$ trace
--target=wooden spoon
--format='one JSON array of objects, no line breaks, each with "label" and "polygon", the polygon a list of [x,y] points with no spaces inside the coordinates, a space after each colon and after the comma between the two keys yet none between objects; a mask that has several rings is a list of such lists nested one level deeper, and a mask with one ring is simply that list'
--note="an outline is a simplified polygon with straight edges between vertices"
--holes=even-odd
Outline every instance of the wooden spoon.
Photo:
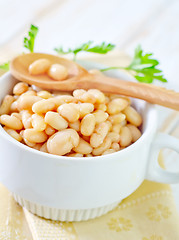
[{"label": "wooden spoon", "polygon": [[[91,74],[85,69],[74,62],[67,59],[61,58],[57,56],[46,54],[38,53],[22,54],[11,61],[10,68],[11,74],[17,79],[32,85],[32,84],[44,89],[55,90],[68,91],[72,91],[76,89],[86,89],[96,88],[104,92],[119,94],[141,99],[154,104],[158,104],[167,107],[177,110],[179,110],[179,93],[174,92],[174,91],[148,84],[143,83],[131,82],[125,81],[120,79],[108,77],[104,75],[100,74]],[[52,64],[57,63],[61,64],[68,68],[68,79],[61,81],[55,81],[46,74],[38,75],[30,75],[28,68],[31,63],[40,58],[45,58],[49,60]]]}]

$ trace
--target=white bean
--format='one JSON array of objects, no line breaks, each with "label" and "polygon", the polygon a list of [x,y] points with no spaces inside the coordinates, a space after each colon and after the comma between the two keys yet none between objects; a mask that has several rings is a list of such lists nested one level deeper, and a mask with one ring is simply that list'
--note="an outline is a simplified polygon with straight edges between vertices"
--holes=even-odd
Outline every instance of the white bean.
[{"label": "white bean", "polygon": [[136,126],[140,126],[142,123],[142,117],[140,115],[133,107],[129,106],[122,112],[126,115],[127,122],[128,121],[132,124]]},{"label": "white bean", "polygon": [[80,130],[80,121],[78,120],[72,123],[69,123],[69,127],[77,131],[78,133]]},{"label": "white bean", "polygon": [[118,143],[120,139],[120,137],[119,133],[114,132],[110,132],[107,134],[107,138],[108,136],[110,138],[112,142]]},{"label": "white bean", "polygon": [[121,128],[120,137],[120,144],[122,147],[126,147],[130,145],[132,141],[132,136],[131,132],[128,127],[123,127]]},{"label": "white bean", "polygon": [[77,106],[79,106],[80,115],[80,119],[84,117],[86,115],[92,112],[93,112],[94,108],[94,105],[90,103],[81,103]]},{"label": "white bean", "polygon": [[127,125],[127,121],[125,120],[124,120],[120,123],[120,127],[121,125],[123,127]]},{"label": "white bean", "polygon": [[29,90],[21,95],[22,96],[37,96],[37,92],[33,90],[30,88],[29,89]]},{"label": "white bean", "polygon": [[47,59],[42,59],[44,58],[40,59],[39,59],[35,61],[31,64],[30,63],[29,69],[29,73],[33,75],[44,74],[49,69],[50,65],[50,61]]},{"label": "white bean", "polygon": [[105,101],[105,97],[104,93],[103,93],[97,89],[92,89],[88,90],[88,93],[92,94],[95,98],[97,100],[95,102],[99,104],[106,102]]},{"label": "white bean", "polygon": [[102,155],[105,155],[116,152],[114,149],[106,149],[108,150],[104,151]]},{"label": "white bean", "polygon": [[69,157],[83,157],[83,154],[79,153],[72,153],[67,155]]},{"label": "white bean", "polygon": [[80,89],[78,89],[73,92],[73,96],[80,101],[86,103],[84,102],[89,103],[95,103],[96,99],[95,96],[90,93],[85,91],[86,90]]},{"label": "white bean", "polygon": [[20,113],[17,113],[15,112],[10,115],[13,116],[21,120],[22,120],[22,117]]},{"label": "white bean", "polygon": [[115,132],[120,133],[121,127],[123,127],[119,124],[116,124],[112,125],[112,132]]},{"label": "white bean", "polygon": [[127,124],[127,126],[131,132],[132,136],[132,142],[136,142],[141,136],[141,133],[139,129],[135,126],[131,124]]},{"label": "white bean", "polygon": [[126,118],[125,114],[121,113],[117,113],[119,114],[110,115],[108,119],[110,121],[111,121],[112,124],[118,124],[125,120]]},{"label": "white bean", "polygon": [[23,125],[20,119],[14,116],[10,116],[5,114],[0,117],[0,122],[1,124],[6,126],[7,127],[11,129],[17,130],[21,130],[23,127]]},{"label": "white bean", "polygon": [[46,134],[51,136],[53,134],[57,131],[49,125],[48,124],[45,130]]},{"label": "white bean", "polygon": [[47,140],[47,136],[45,132],[40,132],[34,129],[28,129],[24,130],[24,131],[23,135],[26,140],[32,143],[42,143],[46,141]]},{"label": "white bean", "polygon": [[59,155],[64,155],[71,152],[72,148],[77,147],[79,143],[79,136],[77,132],[75,130],[71,129],[66,129],[61,131],[60,131],[56,133],[49,138],[47,142],[47,149],[49,153]]},{"label": "white bean", "polygon": [[95,104],[95,109],[104,111],[104,113],[107,109],[107,108],[106,104],[102,103],[104,104]]},{"label": "white bean", "polygon": [[35,141],[34,143],[28,141],[27,139],[23,138],[24,143],[28,146],[32,148],[36,145]]},{"label": "white bean", "polygon": [[95,128],[95,132],[101,135],[103,138],[104,139],[109,131],[110,131],[110,125],[108,123],[110,122],[107,121],[105,122],[104,122],[97,124]]},{"label": "white bean", "polygon": [[105,122],[107,119],[109,115],[107,115],[109,114],[101,110],[96,110],[98,111],[94,111],[93,114],[95,117],[96,124],[98,124],[102,122]]},{"label": "white bean", "polygon": [[13,129],[12,129],[5,127],[4,128],[4,129],[9,135],[15,139],[20,142],[22,141],[22,137],[18,132]]},{"label": "white bean", "polygon": [[80,115],[79,109],[75,106],[77,105],[71,103],[70,105],[70,103],[68,104],[65,103],[58,107],[57,111],[61,114],[60,115],[70,122],[75,122],[79,119]]},{"label": "white bean", "polygon": [[58,114],[60,113],[50,111],[46,113],[45,118],[45,122],[51,126],[53,128],[57,130],[62,130],[67,128],[68,127],[68,123],[63,117]]},{"label": "white bean", "polygon": [[10,107],[10,112],[18,112],[18,100],[17,100],[13,102]]},{"label": "white bean", "polygon": [[9,114],[11,110],[11,105],[14,101],[15,100],[13,96],[8,95],[7,94],[4,98],[0,107],[0,115],[7,114]]},{"label": "white bean", "polygon": [[39,151],[40,151],[41,148],[43,144],[41,143],[37,143],[32,147],[35,149]]},{"label": "white bean", "polygon": [[108,113],[111,114],[116,114],[120,112],[125,109],[128,105],[129,104],[128,101],[122,98],[117,98],[115,99],[114,99],[108,103],[107,110]]},{"label": "white bean", "polygon": [[33,104],[32,109],[33,112],[39,114],[44,114],[55,109],[56,105],[54,101],[52,100],[54,99],[49,98],[51,99],[44,99],[37,102]]},{"label": "white bean", "polygon": [[95,118],[93,114],[88,114],[82,119],[81,123],[81,127],[80,132],[81,130],[82,135],[86,136],[90,136],[93,132],[95,128]]},{"label": "white bean", "polygon": [[59,97],[59,95],[53,98],[54,103],[55,101],[56,107],[58,107],[63,104],[66,103],[75,103],[76,101],[76,100],[73,96],[65,95],[60,95]]},{"label": "white bean", "polygon": [[72,149],[77,153],[84,154],[88,154],[92,152],[92,148],[89,143],[84,140],[81,138],[80,138],[78,146]]},{"label": "white bean", "polygon": [[21,110],[22,122],[23,124],[25,129],[30,128],[32,128],[31,117],[32,117],[32,113],[31,112],[27,110],[23,110],[22,112]]},{"label": "white bean", "polygon": [[120,145],[117,143],[115,142],[111,144],[111,148],[115,150],[115,151],[119,151],[120,149]]},{"label": "white bean", "polygon": [[48,153],[47,148],[47,142],[46,142],[41,146],[40,151],[43,152]]},{"label": "white bean", "polygon": [[36,96],[26,95],[22,94],[24,95],[21,95],[17,101],[18,103],[17,102],[17,107],[19,111],[24,110],[30,110],[31,112],[33,104],[41,100],[41,98]]},{"label": "white bean", "polygon": [[68,69],[64,66],[60,64],[52,64],[48,71],[48,75],[54,80],[60,81],[66,79],[68,75]]},{"label": "white bean", "polygon": [[52,94],[50,92],[43,90],[44,91],[40,91],[37,93],[37,97],[38,96],[44,99],[48,99],[52,97]]},{"label": "white bean", "polygon": [[105,141],[97,148],[93,149],[92,154],[96,156],[99,156],[100,155],[105,151],[110,148],[111,144],[111,139],[107,137],[103,140]]},{"label": "white bean", "polygon": [[32,127],[36,130],[39,131],[43,131],[45,130],[47,125],[44,120],[43,116],[41,116],[37,114],[33,114],[31,118]]},{"label": "white bean", "polygon": [[93,133],[90,138],[90,143],[93,148],[95,148],[99,147],[102,143],[104,139],[105,138],[101,135],[96,133]]},{"label": "white bean", "polygon": [[23,82],[20,82],[16,84],[13,89],[13,94],[18,95],[20,95],[24,93],[28,90],[28,84],[27,84]]}]

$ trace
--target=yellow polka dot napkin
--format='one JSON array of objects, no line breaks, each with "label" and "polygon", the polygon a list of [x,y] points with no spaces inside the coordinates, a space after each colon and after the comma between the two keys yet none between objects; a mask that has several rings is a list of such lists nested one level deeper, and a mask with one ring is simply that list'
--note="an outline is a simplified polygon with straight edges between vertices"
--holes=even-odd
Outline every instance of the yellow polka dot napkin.
[{"label": "yellow polka dot napkin", "polygon": [[[4,186],[0,185],[0,240],[66,240],[179,240],[179,217],[171,190],[169,185],[152,182],[148,181],[144,181],[142,185],[131,195],[127,198],[112,211],[102,217],[84,222],[66,223],[48,220],[38,217],[23,209],[16,203],[9,192]],[[125,64],[130,60],[127,56],[118,52],[114,52],[103,58],[99,57],[95,58],[95,61],[110,65]],[[173,118],[177,114],[173,114],[173,117],[172,117],[168,118],[167,127],[171,123]],[[160,163],[162,160],[162,153],[159,156]]]}]

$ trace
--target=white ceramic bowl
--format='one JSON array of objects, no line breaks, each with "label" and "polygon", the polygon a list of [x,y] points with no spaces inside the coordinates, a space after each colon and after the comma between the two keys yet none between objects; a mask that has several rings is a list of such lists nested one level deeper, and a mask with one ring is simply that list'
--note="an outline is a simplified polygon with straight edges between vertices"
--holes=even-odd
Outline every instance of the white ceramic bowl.
[{"label": "white ceramic bowl", "polygon": [[[14,197],[19,204],[26,207],[31,212],[43,217],[55,220],[68,221],[78,221],[90,219],[100,216],[113,209],[120,201],[128,196],[136,190],[145,179],[170,183],[179,181],[179,173],[171,173],[160,168],[157,161],[157,154],[162,147],[167,147],[179,151],[179,145],[178,140],[170,136],[162,134],[156,134],[157,122],[157,114],[154,106],[140,100],[133,100],[133,104],[142,115],[143,119],[143,124],[142,129],[143,133],[140,139],[129,147],[118,152],[103,156],[83,158],[77,158],[57,156],[41,152],[30,148],[18,142],[11,137],[0,127],[0,181],[13,193]],[[8,72],[0,80],[0,101],[8,93],[10,93],[16,81]],[[86,67],[92,68],[99,67],[95,63],[82,64]],[[119,77],[128,78],[125,74],[119,72],[114,74]]]}]

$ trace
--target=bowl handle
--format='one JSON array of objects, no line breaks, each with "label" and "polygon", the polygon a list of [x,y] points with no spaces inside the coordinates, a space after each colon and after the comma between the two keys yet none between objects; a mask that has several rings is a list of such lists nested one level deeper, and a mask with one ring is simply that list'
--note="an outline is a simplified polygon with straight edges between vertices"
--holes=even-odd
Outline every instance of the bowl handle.
[{"label": "bowl handle", "polygon": [[179,139],[176,138],[172,136],[162,133],[157,133],[157,135],[151,146],[151,154],[149,157],[148,166],[147,170],[146,179],[149,180],[164,183],[178,183],[179,181],[179,172],[171,172],[167,170],[161,168],[157,160],[159,152],[161,148],[169,148],[174,150],[179,153]]}]

